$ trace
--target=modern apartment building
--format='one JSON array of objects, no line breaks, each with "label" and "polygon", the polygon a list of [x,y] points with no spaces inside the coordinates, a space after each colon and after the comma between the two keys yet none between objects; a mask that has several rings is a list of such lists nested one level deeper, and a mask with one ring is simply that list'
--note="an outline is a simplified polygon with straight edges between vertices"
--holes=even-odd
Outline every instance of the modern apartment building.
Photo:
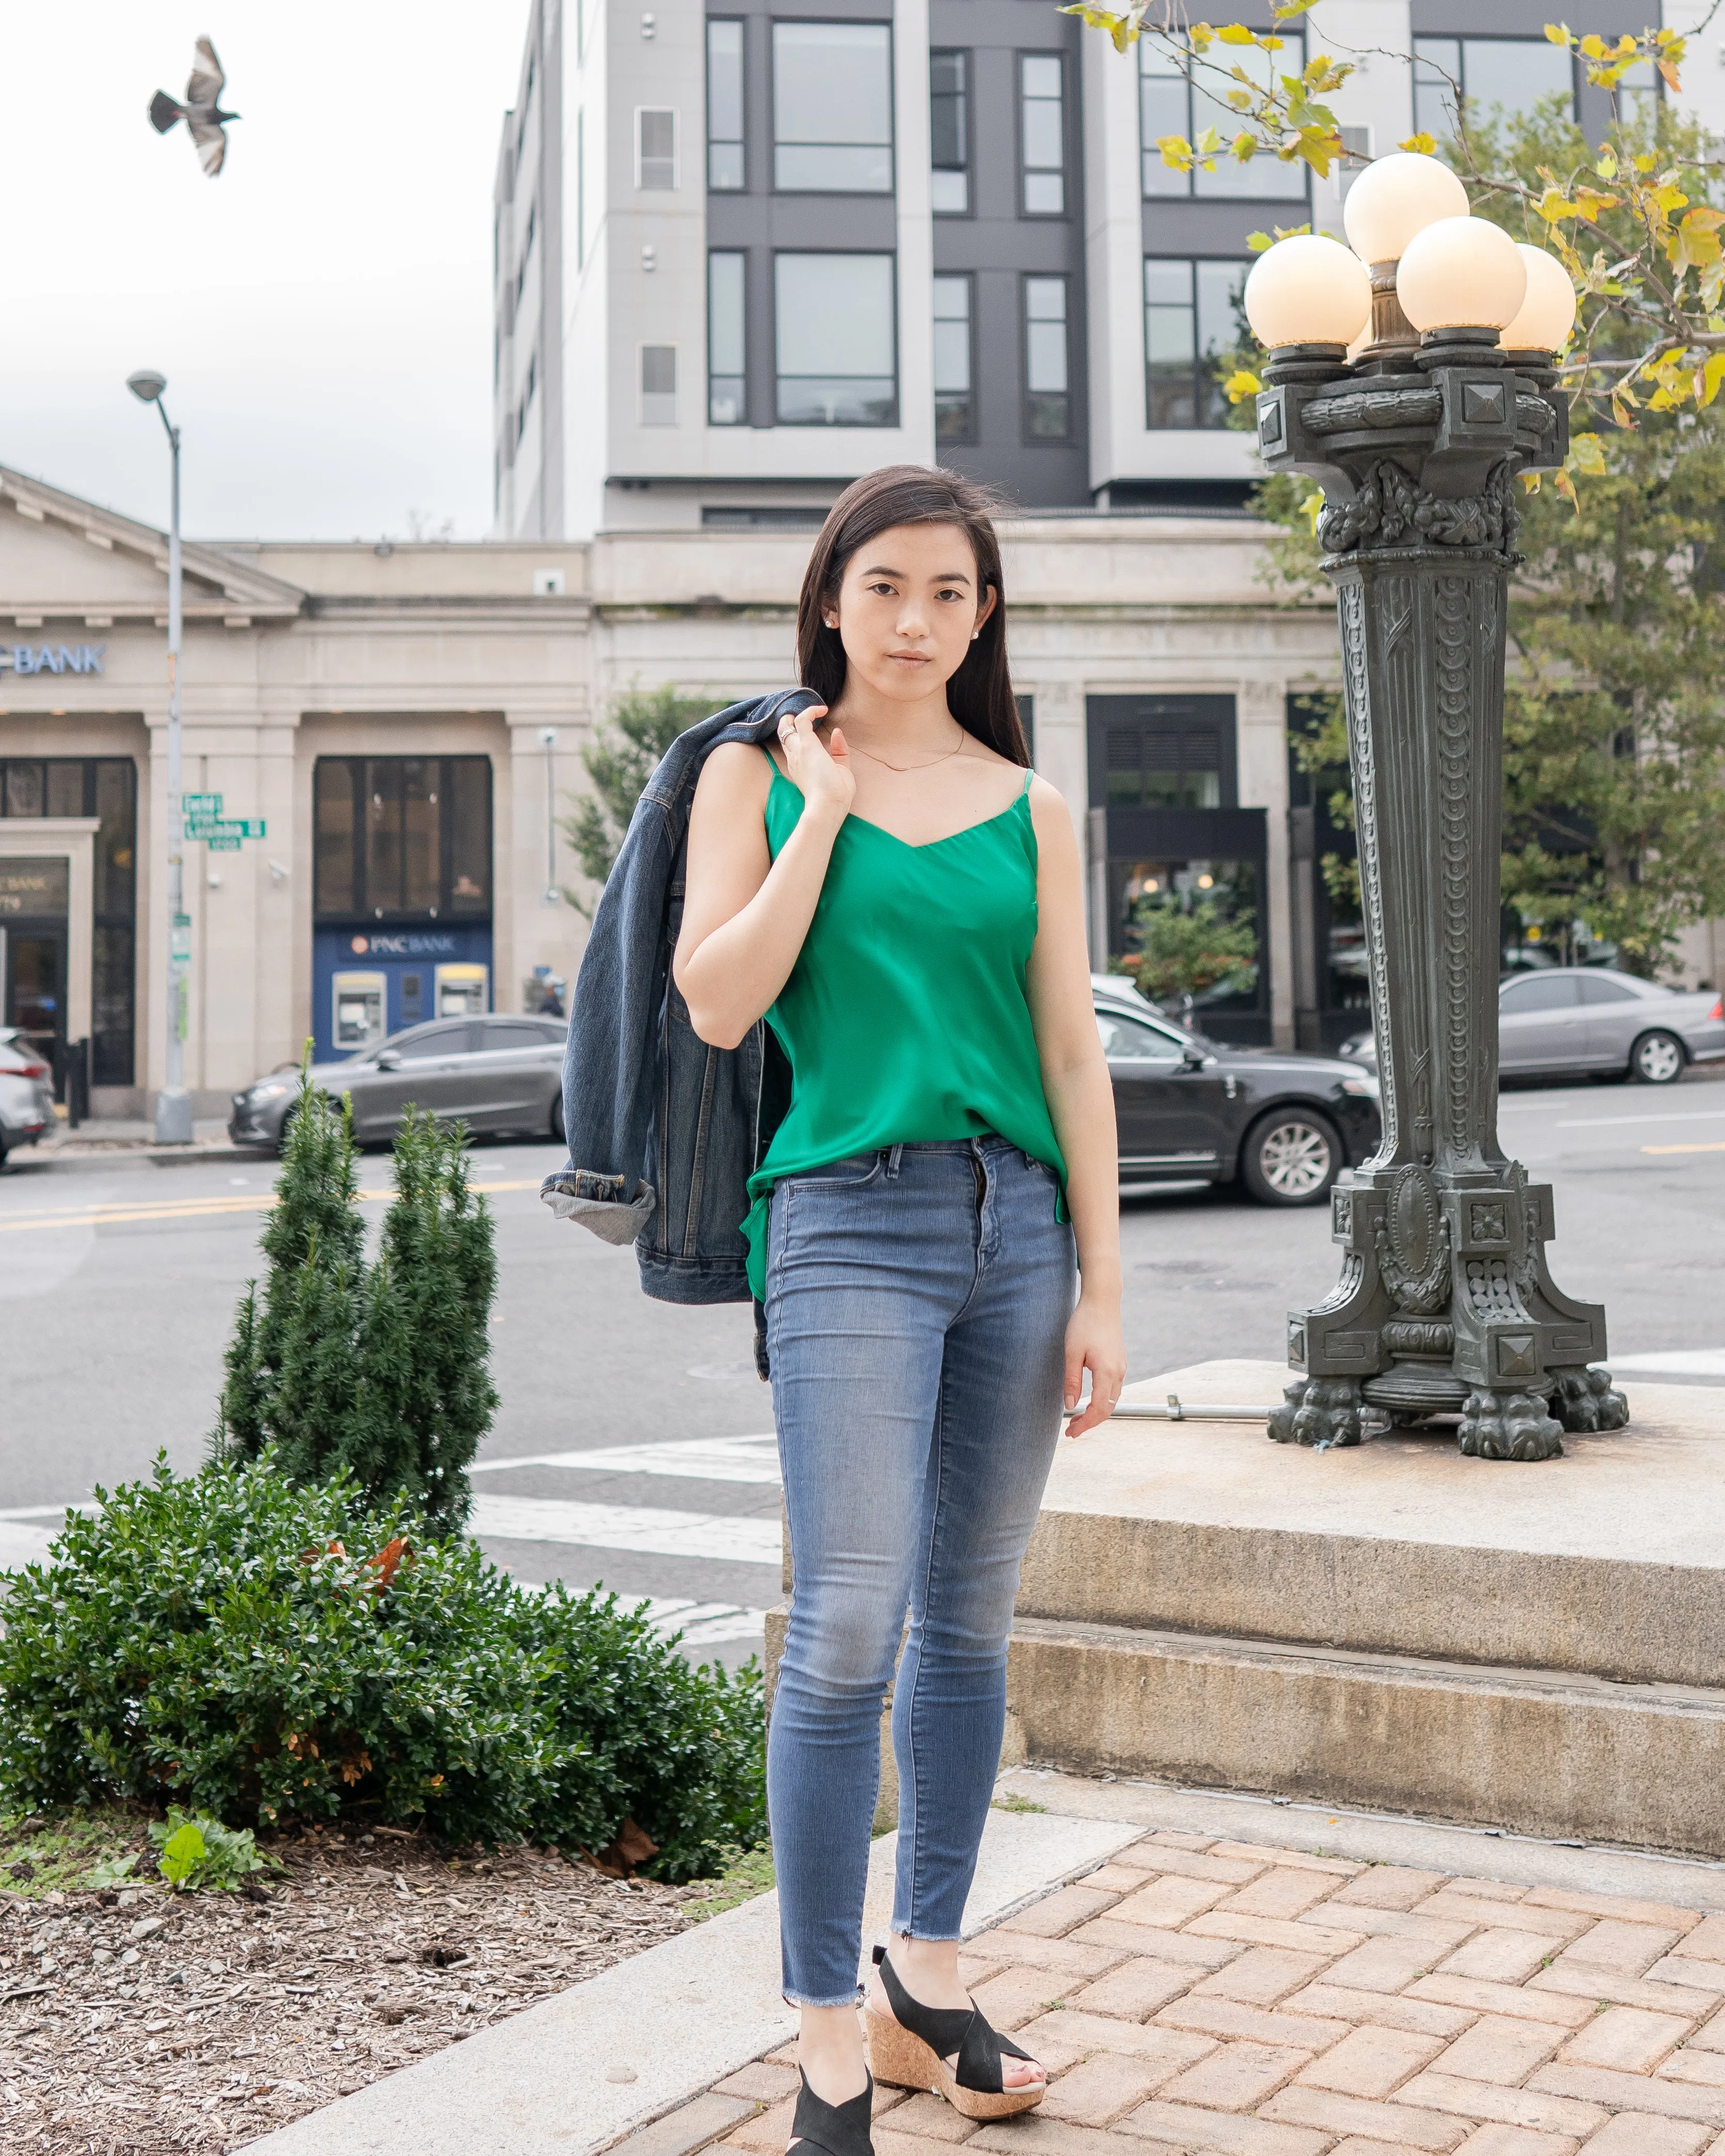
[{"label": "modern apartment building", "polygon": [[[1161,162],[1158,136],[1196,136],[1225,116],[1143,43],[1124,54],[1046,0],[533,0],[516,105],[506,119],[496,187],[495,536],[516,542],[593,542],[593,634],[613,654],[594,679],[766,687],[784,679],[785,646],[758,639],[793,599],[805,533],[852,476],[891,460],[948,463],[994,484],[1024,506],[1009,536],[1013,665],[1040,769],[1063,790],[1087,853],[1092,953],[1099,964],[1138,950],[1158,910],[1207,908],[1254,927],[1252,977],[1205,999],[1204,1025],[1232,1039],[1333,1044],[1365,1022],[1360,927],[1322,875],[1322,856],[1352,842],[1324,824],[1323,793],[1289,762],[1288,729],[1336,675],[1333,616],[1278,607],[1255,574],[1251,437],[1230,426],[1215,362],[1233,344],[1252,232],[1307,223],[1337,232],[1352,169],[1416,131],[1452,132],[1451,83],[1476,105],[1519,109],[1556,91],[1598,138],[1609,105],[1543,33],[1550,0],[1326,0],[1285,35],[1282,69],[1322,49],[1358,65],[1334,105],[1357,160],[1324,181],[1270,158],[1181,176]],[[1725,135],[1724,18],[1705,30],[1685,66],[1686,96]],[[1642,22],[1638,1],[1575,0],[1571,27],[1614,36]],[[1268,0],[1251,0],[1244,19],[1269,28]]]},{"label": "modern apartment building", "polygon": [[[617,527],[766,527],[807,523],[855,473],[894,459],[947,462],[995,483],[1029,509],[1239,508],[1254,474],[1249,438],[1230,428],[1214,362],[1234,341],[1249,233],[1277,225],[1338,228],[1347,167],[1325,181],[1269,157],[1183,176],[1161,162],[1156,137],[1231,126],[1225,107],[1190,88],[1148,39],[1124,54],[1046,0],[533,0],[516,107],[506,117],[495,186],[495,533],[502,538],[578,537]],[[1609,104],[1543,33],[1548,0],[1326,0],[1286,36],[1280,68],[1321,49],[1356,59],[1359,71],[1334,100],[1354,151],[1373,155],[1420,128],[1446,134],[1452,80],[1474,103],[1519,108],[1556,90],[1596,129]],[[1571,25],[1615,34],[1630,22],[1620,0],[1579,0]],[[1689,94],[1718,102],[1717,52],[1691,60]],[[1244,14],[1269,28],[1264,0]]]}]

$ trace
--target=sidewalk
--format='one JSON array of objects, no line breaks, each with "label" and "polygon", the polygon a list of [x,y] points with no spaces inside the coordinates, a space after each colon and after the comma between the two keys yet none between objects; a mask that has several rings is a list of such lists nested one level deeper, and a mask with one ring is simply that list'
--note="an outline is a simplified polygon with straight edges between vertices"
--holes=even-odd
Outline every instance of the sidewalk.
[{"label": "sidewalk", "polygon": [[256,1148],[235,1147],[228,1140],[225,1120],[199,1120],[194,1124],[193,1142],[184,1145],[157,1145],[152,1123],[143,1120],[90,1119],[74,1130],[62,1120],[35,1145],[18,1147],[9,1158],[8,1173],[113,1166],[117,1159],[167,1163],[216,1159],[272,1158]]},{"label": "sidewalk", "polygon": [[[960,2143],[1000,2156],[1725,2156],[1725,1867],[1256,1799],[1018,1769],[1003,1777],[973,1901],[964,1973],[981,2006],[1050,2069],[1050,2092],[1036,2112],[976,2127],[931,2095],[880,2091],[875,2156],[937,2156]],[[776,1897],[768,1896],[251,2145],[259,2156],[366,2156],[411,2146],[418,2155],[693,2156],[703,2148],[781,2156],[797,2084],[789,2014],[777,2002]],[[865,1939],[884,1930],[891,1837],[875,1846]]]}]

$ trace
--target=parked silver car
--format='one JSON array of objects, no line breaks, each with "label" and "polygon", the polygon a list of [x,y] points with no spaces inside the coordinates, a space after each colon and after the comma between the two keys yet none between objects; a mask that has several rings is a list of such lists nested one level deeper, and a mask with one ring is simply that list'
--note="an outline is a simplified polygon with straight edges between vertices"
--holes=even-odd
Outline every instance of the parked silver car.
[{"label": "parked silver car", "polygon": [[17,1029],[0,1028],[0,1166],[13,1148],[33,1142],[54,1123],[51,1068],[33,1043]]},{"label": "parked silver car", "polygon": [[[1569,1072],[1622,1075],[1646,1084],[1668,1084],[1680,1078],[1689,1063],[1725,1058],[1725,999],[1714,991],[1681,992],[1609,968],[1547,968],[1510,975],[1499,982],[1500,1072],[1509,1077]],[[1375,1070],[1375,1045],[1369,1032],[1347,1042],[1342,1055]]]},{"label": "parked silver car", "polygon": [[[432,1021],[402,1031],[352,1058],[312,1066],[311,1079],[332,1101],[352,1100],[355,1137],[360,1142],[387,1142],[392,1138],[409,1102],[448,1120],[461,1119],[474,1133],[509,1133],[560,1138],[562,1133],[562,1077],[566,1022],[549,1017],[500,1015]],[[297,1067],[283,1066],[234,1096],[228,1133],[235,1144],[280,1147],[300,1088]]]}]

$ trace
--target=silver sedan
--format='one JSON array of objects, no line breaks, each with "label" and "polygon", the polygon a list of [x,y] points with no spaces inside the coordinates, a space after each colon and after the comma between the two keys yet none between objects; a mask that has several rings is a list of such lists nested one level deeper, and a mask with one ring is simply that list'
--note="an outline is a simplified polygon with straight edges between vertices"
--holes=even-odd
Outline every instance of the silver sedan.
[{"label": "silver sedan", "polygon": [[[1510,975],[1499,983],[1500,1070],[1510,1077],[1572,1072],[1625,1075],[1640,1082],[1658,1085],[1676,1081],[1690,1063],[1725,1058],[1725,1000],[1714,990],[1681,992],[1614,969],[1592,967],[1546,968]],[[1341,1054],[1372,1069],[1376,1065],[1375,1045],[1368,1033],[1346,1043]]]},{"label": "silver sedan", "polygon": [[34,1142],[55,1122],[51,1068],[31,1039],[16,1029],[0,1027],[0,1165],[12,1148]]},{"label": "silver sedan", "polygon": [[[495,1016],[436,1020],[399,1032],[377,1046],[346,1060],[312,1065],[311,1081],[334,1101],[352,1100],[355,1139],[362,1143],[388,1142],[410,1102],[448,1120],[459,1119],[475,1133],[562,1137],[562,1080],[566,1022],[547,1016]],[[235,1143],[280,1147],[300,1087],[297,1069],[290,1065],[271,1073],[234,1096],[228,1133]]]}]

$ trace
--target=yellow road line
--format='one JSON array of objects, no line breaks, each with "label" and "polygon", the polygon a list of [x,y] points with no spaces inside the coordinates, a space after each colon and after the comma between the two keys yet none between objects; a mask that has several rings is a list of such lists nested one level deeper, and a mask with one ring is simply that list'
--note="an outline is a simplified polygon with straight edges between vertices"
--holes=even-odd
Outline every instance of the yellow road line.
[{"label": "yellow road line", "polygon": [[1656,1155],[1725,1152],[1725,1141],[1704,1143],[1645,1146],[1640,1148],[1644,1154]]},{"label": "yellow road line", "polygon": [[[78,1212],[48,1212],[0,1220],[0,1234],[80,1227],[96,1227],[163,1220],[229,1217],[239,1212],[271,1210],[278,1201],[274,1193],[264,1194],[175,1201],[152,1205],[145,1204],[118,1204]],[[532,1179],[476,1183],[474,1188],[478,1194],[537,1189],[539,1179]],[[393,1188],[359,1190],[357,1203],[387,1203],[396,1194]]]}]

